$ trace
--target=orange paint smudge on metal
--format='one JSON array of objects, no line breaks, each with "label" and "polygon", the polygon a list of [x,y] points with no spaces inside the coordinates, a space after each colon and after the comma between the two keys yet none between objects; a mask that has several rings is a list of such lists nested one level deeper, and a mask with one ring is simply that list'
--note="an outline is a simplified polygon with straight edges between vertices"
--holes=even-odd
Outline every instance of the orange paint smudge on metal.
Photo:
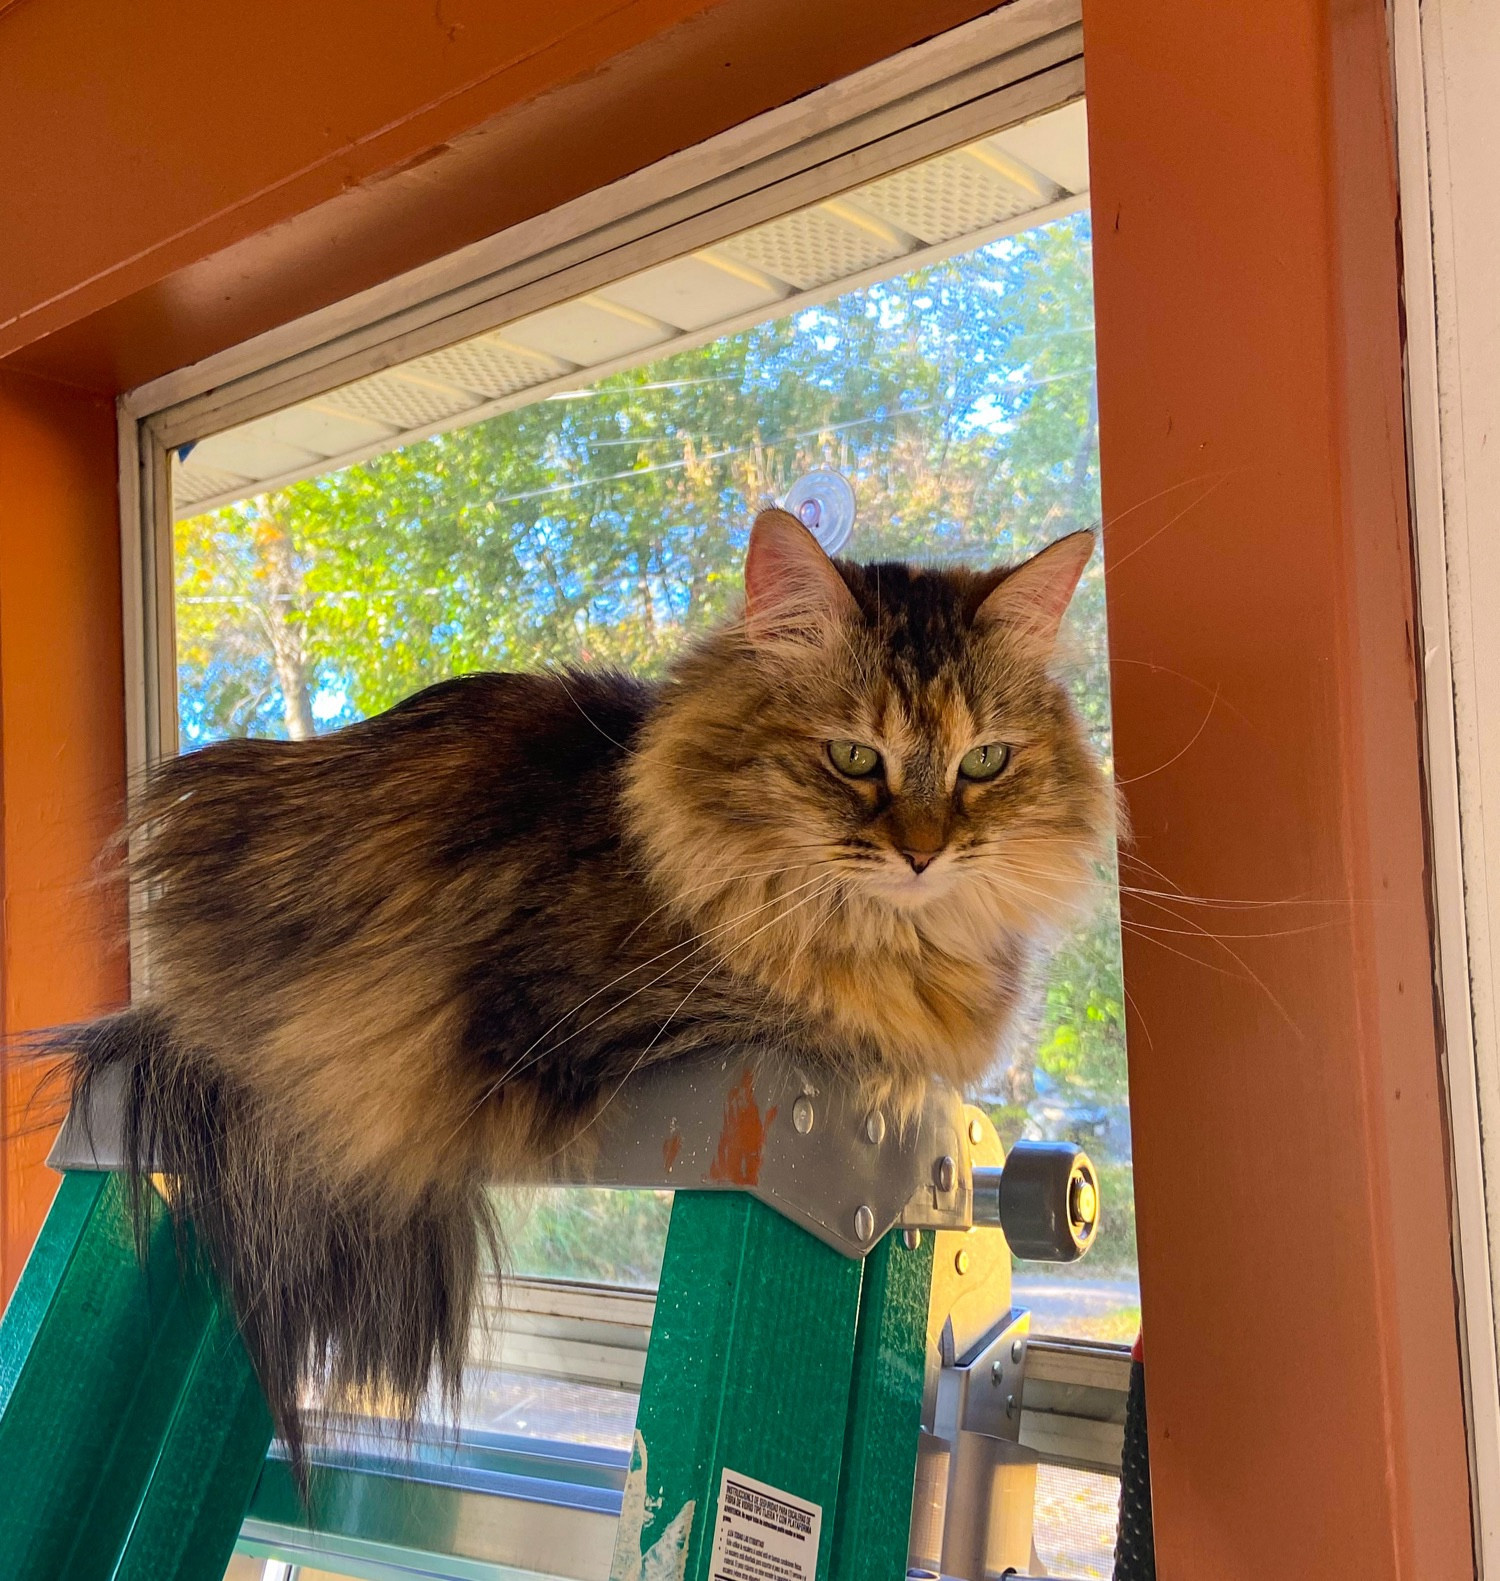
[{"label": "orange paint smudge on metal", "polygon": [[682,1136],[680,1132],[673,1130],[663,1142],[662,1151],[664,1168],[667,1173],[671,1172],[680,1153],[682,1145]]},{"label": "orange paint smudge on metal", "polygon": [[759,1182],[766,1132],[776,1115],[778,1106],[769,1107],[763,1118],[754,1099],[752,1071],[747,1068],[726,1099],[723,1124],[715,1157],[708,1173],[708,1179],[743,1186],[753,1186]]}]

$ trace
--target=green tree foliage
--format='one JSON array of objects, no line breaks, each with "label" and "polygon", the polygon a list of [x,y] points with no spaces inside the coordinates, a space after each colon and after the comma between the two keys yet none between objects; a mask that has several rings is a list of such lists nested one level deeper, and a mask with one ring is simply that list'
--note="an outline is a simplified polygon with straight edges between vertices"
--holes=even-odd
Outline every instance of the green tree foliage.
[{"label": "green tree foliage", "polygon": [[[753,511],[815,465],[835,465],[855,481],[861,514],[852,550],[864,557],[989,561],[1020,556],[1099,514],[1087,221],[1078,217],[488,420],[178,525],[182,721],[187,745],[235,734],[286,734],[297,726],[286,684],[297,664],[324,727],[371,714],[442,676],[478,668],[521,668],[580,659],[655,669],[688,633],[722,615],[739,589],[740,558]],[[1108,727],[1102,660],[1102,584],[1095,566],[1081,600],[1086,702],[1097,725]]]},{"label": "green tree foliage", "polygon": [[[380,711],[420,687],[458,672],[585,661],[656,671],[686,635],[723,615],[740,589],[740,562],[754,511],[814,466],[835,466],[855,483],[860,513],[849,552],[868,557],[993,563],[1022,557],[1066,531],[1099,522],[1089,221],[1081,214],[904,276],[353,466],[177,525],[180,718],[186,747],[237,734],[304,735]],[[1111,905],[1058,952],[1035,1029],[999,1077],[1001,1097],[1019,1114],[1035,1097],[1036,1083],[1122,1104],[1125,1082],[1117,915]],[[1078,698],[1107,758],[1109,724],[1102,571],[1096,558],[1070,616]]]}]

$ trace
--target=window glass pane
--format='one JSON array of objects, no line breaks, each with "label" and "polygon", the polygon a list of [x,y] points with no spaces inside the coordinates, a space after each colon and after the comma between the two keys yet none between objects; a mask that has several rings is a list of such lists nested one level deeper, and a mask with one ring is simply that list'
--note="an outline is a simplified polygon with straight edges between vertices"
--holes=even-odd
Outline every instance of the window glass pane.
[{"label": "window glass pane", "polygon": [[[854,483],[860,508],[849,555],[990,564],[1018,558],[1099,517],[1089,215],[1084,210],[760,323],[347,466],[179,520],[175,531],[181,740],[186,749],[231,735],[307,736],[367,716],[454,672],[584,661],[658,672],[684,639],[733,605],[751,516],[813,467],[835,467]],[[1037,1331],[1129,1340],[1138,1322],[1118,911],[1112,890],[1095,918],[1060,947],[1026,1022],[978,1093],[1008,1144],[1024,1134],[1086,1143],[1104,1175],[1105,1223],[1092,1256],[1072,1269],[1017,1265],[1017,1301],[1033,1307]],[[511,1251],[519,1271],[650,1286],[656,1278],[667,1216],[664,1196],[544,1192],[512,1214]],[[1075,691],[1107,764],[1110,750],[1103,574],[1096,556],[1069,617]],[[368,391],[310,403],[331,422],[396,422]],[[445,363],[450,380],[500,376]],[[221,461],[253,453],[245,440],[213,453]]]},{"label": "window glass pane", "polygon": [[629,1452],[639,1404],[638,1393],[508,1368],[466,1369],[461,1421],[466,1430],[476,1429],[557,1442],[582,1443]]},{"label": "window glass pane", "polygon": [[655,1289],[661,1268],[671,1204],[671,1192],[619,1191],[570,1187],[541,1189],[519,1203],[501,1200],[501,1211],[508,1228],[507,1247],[511,1269],[517,1273],[651,1289]]}]

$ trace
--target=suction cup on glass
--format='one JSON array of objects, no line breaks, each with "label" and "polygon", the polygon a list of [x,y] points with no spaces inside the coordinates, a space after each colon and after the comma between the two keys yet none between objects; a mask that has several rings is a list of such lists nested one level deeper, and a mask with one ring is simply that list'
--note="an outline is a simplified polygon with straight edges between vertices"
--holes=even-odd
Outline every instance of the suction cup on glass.
[{"label": "suction cup on glass", "polygon": [[783,508],[800,519],[829,555],[837,554],[848,541],[852,533],[856,512],[856,499],[851,483],[840,473],[830,469],[817,469],[806,474],[793,485],[782,502]]}]

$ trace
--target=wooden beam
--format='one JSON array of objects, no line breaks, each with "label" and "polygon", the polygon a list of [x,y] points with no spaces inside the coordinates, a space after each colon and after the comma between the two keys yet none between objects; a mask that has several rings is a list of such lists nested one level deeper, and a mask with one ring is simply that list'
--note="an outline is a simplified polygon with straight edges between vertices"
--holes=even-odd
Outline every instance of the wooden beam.
[{"label": "wooden beam", "polygon": [[1085,0],[1102,451],[1116,757],[1136,836],[1124,864],[1131,1099],[1157,1539],[1163,1581],[1265,1577],[1457,1578],[1473,1571],[1427,885],[1403,413],[1396,184],[1384,11],[1378,0],[1279,0],[1271,5]]},{"label": "wooden beam", "polygon": [[0,228],[8,248],[0,283],[0,359],[26,348],[17,366],[116,393],[531,217],[993,9],[992,0],[866,0],[855,17],[837,0],[563,0],[541,6],[492,6],[468,0],[329,0],[312,21],[297,0],[271,0],[183,17],[171,0],[120,7],[103,0],[31,0],[0,32]]}]

